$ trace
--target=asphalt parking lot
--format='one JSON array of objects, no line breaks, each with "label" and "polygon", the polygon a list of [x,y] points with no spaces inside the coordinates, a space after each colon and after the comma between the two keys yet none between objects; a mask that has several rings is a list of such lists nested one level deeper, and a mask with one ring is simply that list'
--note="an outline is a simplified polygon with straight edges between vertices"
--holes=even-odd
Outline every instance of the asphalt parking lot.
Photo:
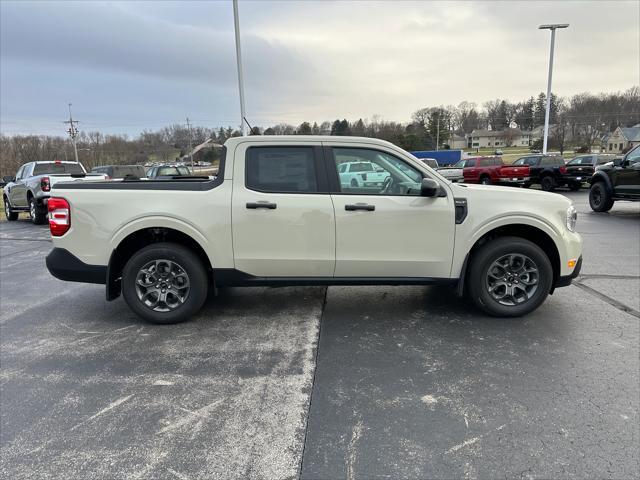
[{"label": "asphalt parking lot", "polygon": [[586,191],[564,194],[574,200],[579,212],[578,228],[585,241],[583,273],[574,286],[557,290],[536,312],[522,319],[488,318],[446,289],[431,287],[363,287],[224,289],[192,322],[171,326],[153,326],[134,317],[122,300],[104,302],[104,287],[61,282],[48,275],[43,258],[51,248],[47,227],[36,227],[25,221],[0,223],[0,477],[5,478],[179,478],[310,478],[637,478],[640,474],[640,204],[618,202],[609,214],[596,214],[589,210]]}]

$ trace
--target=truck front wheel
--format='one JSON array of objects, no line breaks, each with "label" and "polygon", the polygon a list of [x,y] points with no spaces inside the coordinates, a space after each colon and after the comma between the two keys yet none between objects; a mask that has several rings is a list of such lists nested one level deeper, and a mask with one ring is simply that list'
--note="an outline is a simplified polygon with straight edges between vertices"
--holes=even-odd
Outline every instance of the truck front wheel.
[{"label": "truck front wheel", "polygon": [[8,221],[14,221],[18,220],[18,212],[13,212],[10,205],[9,200],[5,197],[3,197],[4,207],[5,216]]},{"label": "truck front wheel", "polygon": [[474,254],[469,265],[468,290],[474,303],[481,309],[490,315],[502,317],[515,317],[530,313],[543,303],[551,288],[553,280],[553,270],[548,257],[536,244],[519,237],[502,237],[486,243]]},{"label": "truck front wheel", "polygon": [[148,321],[159,324],[169,324],[185,321],[200,310],[206,299],[208,291],[208,281],[205,269],[201,261],[192,251],[181,245],[172,243],[155,243],[142,249],[132,256],[123,269],[122,278],[122,294],[129,307],[139,316]]},{"label": "truck front wheel", "polygon": [[589,195],[589,200],[590,206],[594,212],[607,212],[613,207],[614,201],[608,191],[603,181],[599,181],[592,184],[590,188]]}]

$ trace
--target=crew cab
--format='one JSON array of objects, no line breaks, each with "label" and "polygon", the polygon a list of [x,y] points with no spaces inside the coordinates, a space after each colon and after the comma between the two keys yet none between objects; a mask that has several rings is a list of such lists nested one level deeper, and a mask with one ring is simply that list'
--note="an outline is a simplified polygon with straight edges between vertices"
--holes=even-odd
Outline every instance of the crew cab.
[{"label": "crew cab", "polygon": [[623,157],[597,167],[595,172],[590,179],[591,185],[589,195],[589,200],[592,210],[599,212],[605,212],[610,210],[613,206],[615,201],[621,200],[632,201],[640,201],[640,146],[636,146]]},{"label": "crew cab", "polygon": [[529,180],[522,185],[527,188],[534,184],[540,184],[542,191],[552,191],[557,187],[566,185],[568,180],[563,176],[568,172],[563,157],[556,155],[549,155],[537,154],[535,155],[528,155],[520,158],[513,162],[513,166],[525,167],[529,166]]},{"label": "crew cab", "polygon": [[566,168],[562,169],[562,165],[559,169],[562,180],[571,190],[576,190],[580,189],[583,183],[589,182],[597,166],[603,165],[614,160],[614,156],[606,154],[589,154],[587,155],[580,155],[573,158],[566,163]]},{"label": "crew cab", "polygon": [[[452,183],[408,153],[390,143],[372,138],[324,136],[254,136],[229,138],[225,143],[216,179],[197,178],[57,184],[48,205],[53,248],[46,261],[50,273],[63,280],[105,284],[107,301],[122,295],[134,313],[152,322],[169,323],[185,320],[201,309],[209,290],[227,286],[354,285],[448,285],[460,295],[466,293],[481,310],[496,316],[520,316],[535,310],[555,288],[568,285],[580,273],[582,241],[575,229],[576,211],[566,197],[535,191]],[[344,185],[339,174],[340,165],[355,161],[370,164],[386,173],[385,181],[378,187]]]},{"label": "crew cab", "polygon": [[529,181],[529,169],[525,166],[513,166],[505,165],[500,157],[473,157],[462,160],[456,164],[456,167],[463,168],[464,183],[480,183],[486,185],[497,183],[517,185],[522,185]]},{"label": "crew cab", "polygon": [[47,215],[47,203],[51,189],[56,183],[64,181],[93,180],[104,180],[106,175],[98,174],[87,174],[82,164],[76,162],[62,161],[38,161],[27,163],[21,166],[14,177],[8,178],[8,182],[5,186],[3,192],[3,200],[6,219],[13,222],[18,219],[19,212],[28,211],[33,224],[41,224],[46,223]]},{"label": "crew cab", "polygon": [[383,185],[389,174],[381,168],[377,168],[372,162],[366,161],[353,161],[348,157],[343,157],[343,162],[338,165],[338,173],[341,186],[348,187],[371,187],[375,188]]}]

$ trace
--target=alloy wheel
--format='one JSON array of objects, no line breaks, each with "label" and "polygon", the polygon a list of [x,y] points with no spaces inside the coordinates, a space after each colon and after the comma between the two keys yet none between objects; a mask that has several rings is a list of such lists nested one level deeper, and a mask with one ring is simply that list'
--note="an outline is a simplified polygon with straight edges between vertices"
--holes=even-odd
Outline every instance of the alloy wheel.
[{"label": "alloy wheel", "polygon": [[523,304],[533,297],[538,287],[539,277],[539,269],[535,262],[529,257],[525,255],[517,253],[511,253],[502,256],[493,262],[487,271],[485,283],[488,292],[494,300],[503,305],[512,306]]},{"label": "alloy wheel", "polygon": [[172,260],[160,259],[146,263],[137,273],[135,283],[136,293],[140,302],[150,309],[157,312],[167,312],[175,310],[185,303],[189,295],[190,289],[190,278],[182,266]]}]

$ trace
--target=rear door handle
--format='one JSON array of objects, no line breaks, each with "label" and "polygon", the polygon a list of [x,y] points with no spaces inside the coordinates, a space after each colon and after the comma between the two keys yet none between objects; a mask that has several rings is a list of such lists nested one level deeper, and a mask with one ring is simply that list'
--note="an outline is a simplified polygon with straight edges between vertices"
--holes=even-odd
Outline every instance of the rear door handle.
[{"label": "rear door handle", "polygon": [[357,203],[359,204],[349,204],[345,205],[345,210],[348,211],[355,211],[359,210],[368,211],[374,211],[375,209],[375,205],[371,205],[362,203]]},{"label": "rear door handle", "polygon": [[260,202],[250,202],[246,203],[246,208],[249,209],[276,209],[278,204],[269,202],[262,201]]}]

